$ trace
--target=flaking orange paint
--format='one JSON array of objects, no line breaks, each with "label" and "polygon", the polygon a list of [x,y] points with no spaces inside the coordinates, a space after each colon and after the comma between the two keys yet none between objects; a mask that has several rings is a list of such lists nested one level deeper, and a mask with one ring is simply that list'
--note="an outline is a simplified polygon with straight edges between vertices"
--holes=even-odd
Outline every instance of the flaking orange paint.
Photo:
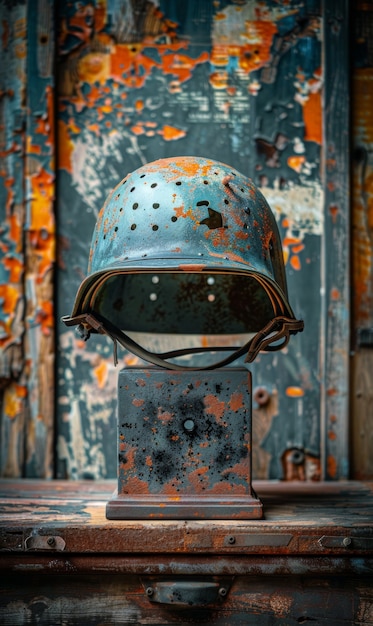
[{"label": "flaking orange paint", "polygon": [[98,387],[99,389],[103,389],[105,387],[108,375],[108,366],[106,361],[105,360],[101,360],[99,364],[93,369],[93,372],[96,378]]}]

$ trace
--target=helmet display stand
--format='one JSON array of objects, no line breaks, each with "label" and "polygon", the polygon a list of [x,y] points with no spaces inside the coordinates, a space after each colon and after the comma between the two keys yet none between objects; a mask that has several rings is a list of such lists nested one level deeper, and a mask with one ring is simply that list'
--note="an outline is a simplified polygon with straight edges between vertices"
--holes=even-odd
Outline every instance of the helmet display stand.
[{"label": "helmet display stand", "polygon": [[92,240],[87,276],[80,285],[71,316],[62,319],[68,325],[76,325],[84,340],[92,333],[106,334],[117,343],[151,366],[122,369],[119,376],[118,419],[118,493],[106,508],[108,519],[200,519],[261,518],[262,507],[251,486],[251,376],[243,363],[238,368],[230,365],[245,357],[245,362],[252,362],[260,351],[277,351],[287,344],[291,335],[303,330],[303,322],[296,319],[289,303],[280,237],[275,219],[264,197],[252,181],[225,164],[198,157],[176,157],[150,163],[129,174],[109,195],[99,215]]}]

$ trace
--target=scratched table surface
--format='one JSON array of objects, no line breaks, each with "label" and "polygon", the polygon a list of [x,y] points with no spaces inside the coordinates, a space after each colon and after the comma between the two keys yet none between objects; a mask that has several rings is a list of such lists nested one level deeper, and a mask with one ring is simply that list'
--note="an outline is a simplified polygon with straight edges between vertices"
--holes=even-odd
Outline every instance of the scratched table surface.
[{"label": "scratched table surface", "polygon": [[373,484],[353,482],[331,483],[314,483],[258,482],[253,485],[264,506],[264,519],[231,521],[223,520],[153,520],[110,521],[105,518],[105,507],[115,490],[115,481],[75,481],[3,480],[0,484],[0,560],[4,565],[22,553],[40,553],[41,557],[48,551],[85,554],[141,555],[148,554],[236,554],[334,555],[373,555]]}]

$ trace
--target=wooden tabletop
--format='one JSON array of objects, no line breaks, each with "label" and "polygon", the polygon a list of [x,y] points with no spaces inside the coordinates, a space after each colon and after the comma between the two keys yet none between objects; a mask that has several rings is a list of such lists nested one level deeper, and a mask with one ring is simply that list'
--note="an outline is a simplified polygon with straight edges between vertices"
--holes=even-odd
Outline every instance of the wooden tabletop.
[{"label": "wooden tabletop", "polygon": [[116,481],[69,481],[1,480],[0,485],[0,550],[8,555],[23,552],[46,554],[46,552],[92,554],[175,554],[253,554],[320,555],[373,554],[373,495],[372,484],[354,482],[334,483],[255,482],[254,487],[264,506],[265,519],[244,521],[214,520],[110,521],[105,518],[105,506],[115,490]]}]

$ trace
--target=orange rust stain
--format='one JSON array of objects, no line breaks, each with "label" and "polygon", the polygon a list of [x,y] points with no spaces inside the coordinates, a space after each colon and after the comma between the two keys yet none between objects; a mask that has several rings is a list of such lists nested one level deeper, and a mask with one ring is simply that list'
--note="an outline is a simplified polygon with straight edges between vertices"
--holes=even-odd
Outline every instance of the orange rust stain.
[{"label": "orange rust stain", "polygon": [[194,59],[184,54],[177,53],[163,54],[161,60],[163,73],[175,76],[180,83],[189,80],[192,76],[192,72],[198,64],[209,62],[209,56],[208,52],[202,52],[198,58]]},{"label": "orange rust stain", "polygon": [[332,478],[335,478],[337,475],[337,462],[334,456],[330,455],[327,458],[327,471],[328,475]]},{"label": "orange rust stain", "polygon": [[236,411],[244,407],[243,396],[244,395],[240,392],[234,392],[231,396],[229,403],[230,408],[232,411]]},{"label": "orange rust stain", "polygon": [[88,130],[89,130],[97,136],[97,137],[100,136],[100,128],[98,124],[90,124],[87,126]]},{"label": "orange rust stain", "polygon": [[[322,142],[322,108],[321,93],[320,91],[314,92],[311,91],[303,105],[303,116],[305,127],[304,139],[307,141],[312,141],[321,144]],[[311,87],[312,89],[312,84],[315,84],[319,81],[310,81]]]},{"label": "orange rust stain", "polygon": [[[147,482],[140,479],[134,476],[127,481],[125,485],[125,493],[128,494],[140,495],[141,494],[149,494],[149,487]],[[125,467],[127,468],[127,463]]]},{"label": "orange rust stain", "polygon": [[305,248],[304,244],[299,244],[301,245],[296,245],[292,247],[292,252],[295,254],[299,254]]},{"label": "orange rust stain", "polygon": [[288,397],[299,398],[304,396],[304,391],[302,388],[295,386],[290,386],[286,388],[286,394]]},{"label": "orange rust stain", "polygon": [[[192,177],[199,176],[203,177],[208,175],[211,169],[215,167],[215,163],[210,160],[206,160],[206,163],[202,166],[198,161],[182,157],[176,157],[172,158],[168,158],[164,159],[164,164],[168,166],[168,177],[169,181],[176,180],[182,175]],[[155,162],[147,164],[147,168],[149,172],[158,172],[159,168],[159,164],[156,160]]]},{"label": "orange rust stain", "polygon": [[334,181],[329,181],[327,184],[327,188],[330,192],[334,192],[336,189],[336,185]]},{"label": "orange rust stain", "polygon": [[235,239],[239,239],[246,240],[249,236],[249,234],[247,232],[243,231],[237,231],[235,234]]},{"label": "orange rust stain", "polygon": [[300,173],[302,169],[302,167],[306,160],[304,156],[295,155],[295,156],[288,157],[287,161],[288,165],[298,173]]},{"label": "orange rust stain", "polygon": [[64,169],[71,174],[72,172],[72,166],[71,159],[74,147],[72,142],[70,138],[69,132],[66,123],[60,120],[58,123],[58,134],[59,138],[58,145],[58,152],[59,168]]},{"label": "orange rust stain", "polygon": [[19,283],[20,280],[23,274],[24,269],[24,265],[20,260],[13,257],[12,258],[6,257],[3,262],[5,267],[9,272],[9,282],[15,283]]},{"label": "orange rust stain", "polygon": [[135,109],[137,112],[141,112],[144,108],[144,101],[140,99],[135,102]]},{"label": "orange rust stain", "polygon": [[336,223],[337,216],[339,212],[339,208],[338,206],[333,204],[329,206],[329,211],[331,215],[333,223]]},{"label": "orange rust stain", "polygon": [[14,313],[16,308],[17,303],[21,295],[18,287],[8,284],[2,284],[0,287],[0,298],[2,301],[2,309],[4,313],[9,314]]},{"label": "orange rust stain", "polygon": [[236,476],[240,476],[244,478],[248,478],[250,475],[250,458],[248,457],[241,461],[242,462],[236,464],[231,467],[227,468],[221,472],[223,476],[224,475],[231,474],[235,474]]},{"label": "orange rust stain", "polygon": [[195,264],[187,265],[182,264],[177,267],[180,269],[180,270],[188,272],[200,272],[204,270],[206,266],[207,265],[199,265]]},{"label": "orange rust stain", "polygon": [[118,44],[112,47],[110,58],[110,76],[114,78],[117,82],[122,83],[128,86],[137,88],[142,87],[154,67],[160,67],[159,63],[156,62],[142,53],[142,45],[134,46],[135,45]]},{"label": "orange rust stain", "polygon": [[329,430],[328,435],[329,440],[335,440],[337,439],[337,435],[336,435],[335,431],[330,431]]},{"label": "orange rust stain", "polygon": [[338,390],[335,388],[331,388],[327,390],[327,395],[329,396],[333,396],[338,394]]},{"label": "orange rust stain", "polygon": [[137,450],[137,448],[129,446],[129,444],[125,443],[124,446],[124,450],[126,458],[126,463],[122,464],[121,463],[121,468],[125,470],[126,472],[134,468],[135,464],[135,457]]},{"label": "orange rust stain", "polygon": [[145,401],[144,399],[136,398],[135,397],[132,401],[132,404],[137,407],[140,407],[144,405]]},{"label": "orange rust stain", "polygon": [[12,420],[16,418],[20,413],[21,415],[24,405],[23,399],[27,396],[27,389],[25,386],[13,383],[5,388],[4,397],[4,414],[7,418]]},{"label": "orange rust stain", "polygon": [[[277,26],[273,21],[267,20],[246,20],[242,25],[242,38],[249,42],[244,45],[239,45],[232,43],[214,45],[211,54],[211,64],[223,68],[227,66],[230,57],[238,57],[239,66],[241,70],[248,74],[262,67],[270,60],[270,51],[274,35],[277,31]],[[222,14],[216,14],[221,17],[214,16],[220,21],[223,19]]]},{"label": "orange rust stain", "polygon": [[46,336],[50,336],[52,330],[54,326],[54,309],[52,301],[41,301],[36,316],[36,323],[40,324],[42,333]]},{"label": "orange rust stain", "polygon": [[300,238],[290,237],[285,237],[283,241],[283,245],[286,246],[298,245],[302,243],[302,241]]},{"label": "orange rust stain", "polygon": [[8,221],[10,229],[9,230],[9,236],[12,241],[16,244],[16,248],[17,252],[22,252],[22,240],[21,238],[22,226],[19,219],[17,215],[13,214],[8,217]]},{"label": "orange rust stain", "polygon": [[171,421],[173,417],[173,414],[170,412],[165,411],[163,412],[160,406],[158,409],[158,414],[157,416],[159,420],[163,423],[167,423]]},{"label": "orange rust stain", "polygon": [[209,394],[204,397],[204,401],[205,407],[206,412],[213,415],[217,421],[221,420],[221,419],[224,414],[225,407],[225,403],[212,394]]},{"label": "orange rust stain", "polygon": [[332,423],[336,423],[337,421],[337,416],[333,414],[331,415],[330,416],[330,422]]},{"label": "orange rust stain", "polygon": [[222,253],[218,253],[211,251],[209,252],[210,256],[213,256],[219,258],[227,258],[232,261],[236,261],[240,263],[246,262],[243,258],[243,257],[229,251],[226,251]]},{"label": "orange rust stain", "polygon": [[140,378],[136,380],[137,387],[138,386],[142,387],[146,386],[146,381],[144,379],[140,379]]},{"label": "orange rust stain", "polygon": [[223,495],[231,494],[232,495],[243,495],[247,493],[247,489],[246,489],[245,485],[238,484],[228,483],[228,480],[223,482],[216,483],[208,490],[208,494]]},{"label": "orange rust stain", "polygon": [[143,127],[142,126],[138,124],[131,127],[131,131],[136,135],[140,135],[145,133],[145,131]]},{"label": "orange rust stain", "polygon": [[169,125],[165,125],[162,130],[158,131],[158,134],[162,135],[165,141],[170,141],[177,140],[181,138],[186,136],[186,132],[185,131]]},{"label": "orange rust stain", "polygon": [[196,469],[197,470],[191,471],[188,475],[188,480],[191,484],[195,493],[199,493],[200,492],[205,491],[208,486],[209,482],[209,478],[208,474],[209,468],[205,466],[201,467]]},{"label": "orange rust stain", "polygon": [[290,259],[290,264],[294,270],[298,270],[297,271],[301,269],[301,263],[299,257],[296,255],[292,255]]},{"label": "orange rust stain", "polygon": [[93,372],[96,377],[97,382],[99,389],[100,389],[104,388],[107,380],[108,374],[108,366],[106,361],[102,360],[101,361],[98,366],[93,369]]},{"label": "orange rust stain", "polygon": [[331,299],[335,301],[339,300],[340,298],[340,291],[336,288],[332,288],[331,293]]},{"label": "orange rust stain", "polygon": [[77,74],[80,80],[81,81],[90,84],[99,83],[104,84],[110,76],[110,57],[108,53],[96,52],[90,52],[79,59],[77,66]]},{"label": "orange rust stain", "polygon": [[152,458],[149,456],[147,456],[145,460],[145,464],[149,467],[152,467],[153,463]]}]

